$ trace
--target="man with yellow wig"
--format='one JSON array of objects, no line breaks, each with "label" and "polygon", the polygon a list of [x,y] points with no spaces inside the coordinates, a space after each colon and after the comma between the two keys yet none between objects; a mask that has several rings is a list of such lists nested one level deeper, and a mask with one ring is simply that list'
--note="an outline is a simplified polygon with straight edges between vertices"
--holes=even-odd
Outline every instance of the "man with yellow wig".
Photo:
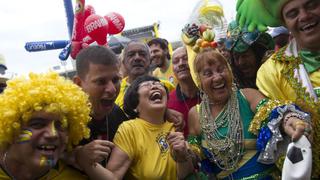
[{"label": "man with yellow wig", "polygon": [[36,74],[30,73],[29,77],[22,77],[9,80],[6,88],[0,97],[0,179],[22,179],[26,180],[33,179],[88,179],[84,175],[62,163],[59,159],[63,152],[67,149],[68,151],[78,144],[80,140],[89,136],[89,130],[86,125],[90,120],[90,104],[87,96],[77,85],[53,72],[42,74]]}]

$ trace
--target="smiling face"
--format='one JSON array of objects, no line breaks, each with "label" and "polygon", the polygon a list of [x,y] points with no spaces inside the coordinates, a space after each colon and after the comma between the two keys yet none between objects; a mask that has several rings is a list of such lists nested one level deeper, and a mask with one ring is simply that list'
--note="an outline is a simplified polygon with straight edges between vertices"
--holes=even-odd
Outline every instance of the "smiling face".
[{"label": "smiling face", "polygon": [[300,47],[300,48],[318,51],[320,50],[320,43],[319,45],[320,39],[320,0],[291,0],[283,7],[282,12],[283,21],[288,29],[296,39]]},{"label": "smiling face", "polygon": [[101,119],[111,112],[114,106],[114,102],[118,95],[120,90],[120,82],[119,65],[106,65],[89,63],[88,73],[86,75],[84,79],[79,79],[78,83],[82,88],[89,96],[90,101],[92,105],[93,113],[93,118]]},{"label": "smiling face", "polygon": [[232,84],[232,74],[230,70],[227,65],[226,61],[221,54],[213,50],[202,53],[197,59],[195,66],[199,77],[200,83],[202,89],[209,97],[212,102],[217,103],[223,103],[227,101],[230,95]]},{"label": "smiling face", "polygon": [[39,168],[39,170],[48,169],[54,166],[65,149],[68,140],[67,131],[67,127],[63,127],[61,121],[62,117],[55,113],[50,113],[42,111],[38,111],[33,113],[28,123],[24,125],[22,125],[22,129],[20,134],[15,140],[9,151],[9,156],[16,158],[15,161],[25,165],[29,167]]},{"label": "smiling face", "polygon": [[256,77],[256,74],[258,69],[258,65],[255,54],[252,48],[250,48],[246,51],[241,53],[235,52],[233,52],[234,65],[241,74],[242,77],[243,75],[243,78],[252,78]]},{"label": "smiling face", "polygon": [[124,64],[128,74],[128,76],[133,77],[134,80],[136,76],[137,77],[145,74],[149,71],[148,70],[150,63],[150,56],[148,47],[144,44],[139,42],[133,42],[129,43],[124,52]]},{"label": "smiling face", "polygon": [[180,81],[187,80],[192,78],[190,73],[190,69],[188,63],[188,58],[186,49],[182,47],[174,51],[173,55],[172,56],[172,60],[173,70],[174,74],[178,81]]},{"label": "smiling face", "polygon": [[160,44],[152,44],[150,47],[150,57],[152,66],[157,67],[163,67],[165,65],[166,57],[167,52],[163,50],[160,46]]},{"label": "smiling face", "polygon": [[165,109],[167,105],[167,93],[164,86],[161,82],[157,81],[145,81],[141,83],[140,82],[138,90],[139,98],[139,103],[137,107],[138,112],[152,110],[157,110],[161,111],[165,110]]}]

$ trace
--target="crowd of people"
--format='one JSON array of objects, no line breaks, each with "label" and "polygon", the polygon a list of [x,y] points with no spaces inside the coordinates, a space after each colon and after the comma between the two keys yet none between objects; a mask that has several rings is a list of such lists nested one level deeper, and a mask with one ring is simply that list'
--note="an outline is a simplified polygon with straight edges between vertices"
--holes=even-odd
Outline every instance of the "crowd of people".
[{"label": "crowd of people", "polygon": [[[265,0],[237,0],[237,20],[229,24],[227,36],[216,40],[206,37],[198,26],[186,26],[194,29],[181,31],[186,37],[195,40],[193,45],[190,40],[170,53],[169,42],[162,38],[154,38],[147,42],[130,41],[118,57],[109,47],[94,45],[81,50],[76,58],[76,74],[71,81],[53,72],[36,74],[32,73],[26,77],[19,77],[1,82],[3,91],[0,96],[0,179],[98,179],[271,179],[279,179],[283,177],[295,179],[320,179],[320,103],[320,60],[320,0],[280,0],[276,4]],[[311,160],[303,158],[308,151],[299,148],[312,149]],[[291,160],[291,144],[298,145]],[[266,26],[279,26],[266,33]],[[300,161],[307,165],[301,168]]]}]

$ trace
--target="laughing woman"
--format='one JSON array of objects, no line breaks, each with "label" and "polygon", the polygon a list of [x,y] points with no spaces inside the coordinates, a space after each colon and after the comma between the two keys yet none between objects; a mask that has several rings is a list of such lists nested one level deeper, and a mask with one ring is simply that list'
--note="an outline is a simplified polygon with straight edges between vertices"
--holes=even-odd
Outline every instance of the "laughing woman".
[{"label": "laughing woman", "polygon": [[[310,125],[306,115],[295,106],[289,103],[282,103],[278,101],[269,101],[258,91],[254,89],[237,89],[233,82],[233,76],[230,67],[224,57],[213,48],[205,48],[198,53],[194,62],[194,68],[200,89],[203,91],[202,102],[198,105],[192,108],[189,113],[189,129],[190,135],[188,140],[193,150],[201,160],[201,165],[200,170],[206,174],[206,178],[229,179],[272,179],[271,175],[275,172],[275,161],[277,160],[279,151],[284,150],[277,146],[278,142],[292,139],[295,140],[299,139],[305,129]],[[258,112],[255,117],[256,110]]]},{"label": "laughing woman", "polygon": [[174,132],[173,124],[165,120],[165,113],[167,108],[168,92],[161,82],[157,78],[149,76],[141,76],[134,81],[128,89],[125,95],[124,108],[125,112],[133,119],[122,123],[117,131],[114,140],[115,147],[113,149],[109,160],[106,169],[99,165],[85,165],[86,172],[90,172],[89,176],[95,179],[152,179],[176,179],[184,176],[184,174],[182,166],[187,166],[191,164],[183,134],[180,132]]}]

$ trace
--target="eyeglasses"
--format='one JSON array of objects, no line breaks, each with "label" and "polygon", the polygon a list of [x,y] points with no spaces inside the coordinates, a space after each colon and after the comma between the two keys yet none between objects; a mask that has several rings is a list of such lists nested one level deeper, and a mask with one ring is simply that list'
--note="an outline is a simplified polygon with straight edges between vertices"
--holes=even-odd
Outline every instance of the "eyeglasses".
[{"label": "eyeglasses", "polygon": [[145,87],[150,88],[153,86],[161,87],[165,87],[164,86],[161,82],[157,81],[144,81],[146,82],[142,82],[139,86],[139,88]]}]

